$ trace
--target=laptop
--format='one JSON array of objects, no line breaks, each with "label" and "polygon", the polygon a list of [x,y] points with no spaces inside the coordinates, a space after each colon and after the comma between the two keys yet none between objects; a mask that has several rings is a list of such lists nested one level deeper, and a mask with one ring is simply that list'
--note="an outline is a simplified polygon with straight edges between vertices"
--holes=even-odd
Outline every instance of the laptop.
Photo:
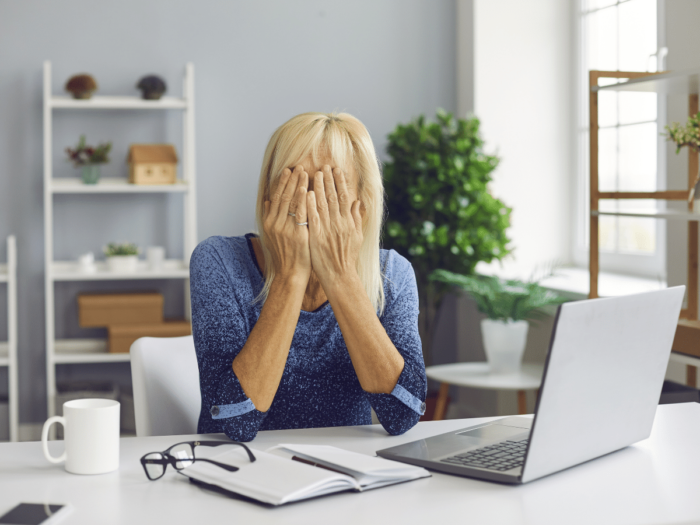
[{"label": "laptop", "polygon": [[649,437],[661,391],[685,291],[685,285],[657,291],[619,297],[564,303],[557,311],[534,418],[525,416],[510,417],[377,451],[378,456],[452,474],[510,484],[523,484],[602,456]]}]

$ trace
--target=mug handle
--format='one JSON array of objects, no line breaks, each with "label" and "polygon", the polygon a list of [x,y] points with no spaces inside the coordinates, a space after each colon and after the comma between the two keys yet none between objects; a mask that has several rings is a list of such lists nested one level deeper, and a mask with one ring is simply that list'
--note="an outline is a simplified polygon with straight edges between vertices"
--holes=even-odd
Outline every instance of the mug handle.
[{"label": "mug handle", "polygon": [[65,461],[67,456],[65,449],[63,454],[57,458],[50,455],[48,448],[48,433],[50,428],[53,423],[61,423],[65,430],[66,424],[66,418],[59,416],[53,416],[46,421],[43,426],[42,433],[42,447],[44,455],[47,460],[52,463],[59,463]]}]

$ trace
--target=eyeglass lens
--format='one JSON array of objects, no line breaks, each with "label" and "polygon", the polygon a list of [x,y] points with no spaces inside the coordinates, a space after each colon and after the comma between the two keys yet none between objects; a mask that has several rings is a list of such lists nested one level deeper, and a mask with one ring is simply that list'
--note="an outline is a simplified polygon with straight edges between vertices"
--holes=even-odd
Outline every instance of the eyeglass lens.
[{"label": "eyeglass lens", "polygon": [[194,453],[194,449],[190,443],[183,443],[177,445],[169,450],[170,455],[176,460],[174,466],[177,470],[181,470],[192,464],[195,457]]},{"label": "eyeglass lens", "polygon": [[157,453],[152,453],[145,456],[144,467],[149,478],[149,479],[154,480],[162,477],[165,471],[166,467],[166,463],[162,454],[155,452]]}]

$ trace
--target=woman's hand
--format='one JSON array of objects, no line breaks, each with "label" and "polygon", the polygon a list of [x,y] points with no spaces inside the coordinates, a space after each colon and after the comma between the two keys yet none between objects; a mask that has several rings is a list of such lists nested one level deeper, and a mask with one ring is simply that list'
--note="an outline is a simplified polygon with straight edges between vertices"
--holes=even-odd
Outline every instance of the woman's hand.
[{"label": "woman's hand", "polygon": [[309,230],[309,244],[313,269],[328,296],[332,287],[346,279],[356,279],[358,275],[356,264],[363,239],[362,228],[362,219],[359,200],[351,201],[346,179],[342,171],[338,168],[332,169],[327,165],[314,175],[314,190],[307,194]]},{"label": "woman's hand", "polygon": [[307,200],[306,196],[309,178],[302,165],[297,165],[293,171],[285,169],[279,179],[270,201],[264,201],[265,211],[263,224],[266,240],[266,245],[271,253],[272,261],[266,263],[271,263],[275,271],[275,275],[282,279],[299,279],[306,286],[310,277],[311,267],[309,244],[309,233],[306,226],[301,226],[296,223],[307,223]]}]

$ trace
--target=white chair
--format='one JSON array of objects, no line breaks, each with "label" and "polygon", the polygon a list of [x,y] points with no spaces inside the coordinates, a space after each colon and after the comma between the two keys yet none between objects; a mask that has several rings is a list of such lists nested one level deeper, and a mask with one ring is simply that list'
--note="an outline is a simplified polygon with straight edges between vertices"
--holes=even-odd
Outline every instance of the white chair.
[{"label": "white chair", "polygon": [[198,365],[192,336],[164,338],[143,337],[134,342],[130,348],[132,379],[135,410],[136,433],[138,437],[185,434],[196,434],[201,405]]}]

